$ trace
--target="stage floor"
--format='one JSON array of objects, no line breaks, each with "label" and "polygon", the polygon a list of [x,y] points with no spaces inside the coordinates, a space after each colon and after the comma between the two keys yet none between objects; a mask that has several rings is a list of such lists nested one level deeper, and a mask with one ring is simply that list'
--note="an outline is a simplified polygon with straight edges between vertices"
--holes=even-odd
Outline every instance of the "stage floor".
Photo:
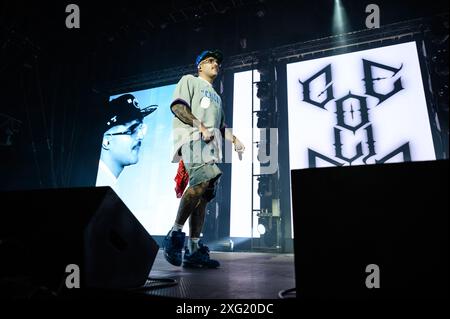
[{"label": "stage floor", "polygon": [[169,287],[146,291],[145,294],[161,297],[195,299],[277,299],[279,291],[295,287],[294,254],[284,254],[241,252],[211,252],[211,257],[220,261],[221,267],[217,269],[195,269],[171,266],[164,258],[162,250],[159,250],[149,277],[164,278],[172,278],[178,280],[178,285]]}]

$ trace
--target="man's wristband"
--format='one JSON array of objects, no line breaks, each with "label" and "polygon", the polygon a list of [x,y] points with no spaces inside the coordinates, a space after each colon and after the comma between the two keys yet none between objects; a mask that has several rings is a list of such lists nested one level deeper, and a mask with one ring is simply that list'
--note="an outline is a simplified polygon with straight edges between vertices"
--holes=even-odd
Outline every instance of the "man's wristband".
[{"label": "man's wristband", "polygon": [[232,143],[234,144],[236,140],[236,137],[233,135]]}]

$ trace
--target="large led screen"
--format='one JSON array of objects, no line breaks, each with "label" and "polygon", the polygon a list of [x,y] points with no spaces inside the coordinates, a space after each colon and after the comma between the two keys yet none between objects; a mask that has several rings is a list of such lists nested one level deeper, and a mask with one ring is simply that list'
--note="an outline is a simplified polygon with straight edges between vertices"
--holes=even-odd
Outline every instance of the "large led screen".
[{"label": "large led screen", "polygon": [[[169,106],[172,101],[172,96],[176,85],[169,85],[161,87],[133,92],[128,92],[135,97],[141,109],[153,105],[159,106],[154,112],[144,118],[144,123],[146,127],[146,131],[141,140],[138,147],[136,142],[130,145],[127,141],[134,141],[135,137],[124,135],[112,136],[123,141],[123,152],[137,155],[137,163],[125,166],[116,180],[112,179],[108,186],[111,186],[122,200],[151,235],[165,235],[173,225],[178,208],[179,200],[176,196],[174,178],[178,167],[176,163],[172,163],[172,123],[173,115]],[[97,187],[106,185],[100,181],[100,176],[111,172],[99,158],[99,170],[97,176]],[[110,96],[111,100],[124,94]],[[103,145],[98,146],[103,149]]]},{"label": "large led screen", "polygon": [[432,160],[436,159],[417,48],[415,41],[383,47],[287,64],[287,79],[290,169],[300,169],[318,167],[360,165],[368,164]]}]

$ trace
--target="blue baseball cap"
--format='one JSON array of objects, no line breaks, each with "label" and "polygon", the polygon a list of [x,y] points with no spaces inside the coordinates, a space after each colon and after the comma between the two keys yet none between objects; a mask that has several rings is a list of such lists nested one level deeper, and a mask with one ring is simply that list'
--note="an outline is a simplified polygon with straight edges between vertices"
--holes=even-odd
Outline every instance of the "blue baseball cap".
[{"label": "blue baseball cap", "polygon": [[221,64],[223,60],[223,55],[221,51],[217,50],[205,50],[198,55],[195,62],[196,66],[196,67],[204,60],[209,57],[213,57],[217,60],[219,64]]}]

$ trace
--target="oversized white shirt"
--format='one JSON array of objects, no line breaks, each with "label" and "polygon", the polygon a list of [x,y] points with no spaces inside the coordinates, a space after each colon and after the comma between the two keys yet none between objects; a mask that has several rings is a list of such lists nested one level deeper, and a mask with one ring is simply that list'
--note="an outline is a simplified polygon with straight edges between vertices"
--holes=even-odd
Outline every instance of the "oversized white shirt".
[{"label": "oversized white shirt", "polygon": [[96,183],[96,186],[110,186],[117,194],[118,190],[117,183],[117,179],[106,164],[101,160],[99,162],[99,166]]}]

